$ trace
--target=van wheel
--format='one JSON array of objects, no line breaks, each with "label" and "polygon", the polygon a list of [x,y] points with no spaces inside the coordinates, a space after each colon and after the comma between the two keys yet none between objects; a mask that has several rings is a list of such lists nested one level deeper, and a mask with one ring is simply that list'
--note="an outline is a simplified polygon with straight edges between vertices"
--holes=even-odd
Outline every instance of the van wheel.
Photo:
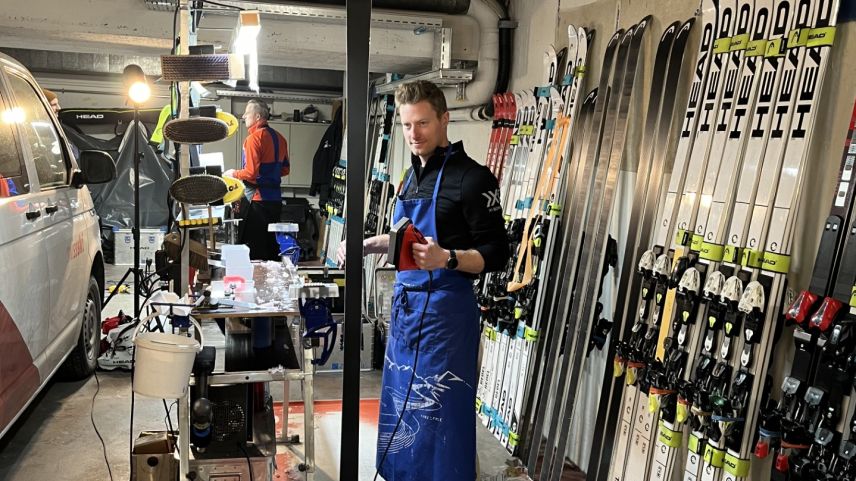
[{"label": "van wheel", "polygon": [[63,365],[60,373],[62,378],[68,380],[78,380],[86,378],[94,372],[100,352],[100,334],[101,302],[100,289],[95,277],[90,277],[86,300],[84,306],[82,327],[75,347]]}]

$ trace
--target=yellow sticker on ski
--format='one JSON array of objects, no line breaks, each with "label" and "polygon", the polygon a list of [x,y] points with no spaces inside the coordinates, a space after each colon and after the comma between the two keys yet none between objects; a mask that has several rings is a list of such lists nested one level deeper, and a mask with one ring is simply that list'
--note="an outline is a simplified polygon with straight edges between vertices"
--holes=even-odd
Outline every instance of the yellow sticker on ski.
[{"label": "yellow sticker on ski", "polygon": [[682,442],[682,432],[678,431],[674,431],[666,427],[663,421],[660,421],[659,427],[658,440],[663,444],[671,448],[676,449],[680,447]]},{"label": "yellow sticker on ski", "polygon": [[690,247],[691,252],[698,252],[701,250],[704,239],[703,235],[694,234],[692,237]]},{"label": "yellow sticker on ski", "polygon": [[851,289],[851,295],[850,299],[849,304],[852,307],[856,307],[856,285],[854,285]]},{"label": "yellow sticker on ski", "polygon": [[794,48],[806,46],[809,36],[811,30],[804,28],[802,29],[795,29],[790,31],[788,35],[787,44],[787,48]]},{"label": "yellow sticker on ski", "polygon": [[824,27],[812,29],[809,32],[808,39],[806,45],[808,48],[823,46],[831,46],[833,45],[836,33],[836,28],[834,25],[829,27]]},{"label": "yellow sticker on ski", "polygon": [[740,260],[740,252],[741,252],[739,247],[734,245],[728,245],[724,247],[723,259],[721,259],[725,262],[736,263]]},{"label": "yellow sticker on ski", "polygon": [[726,451],[715,448],[709,444],[705,446],[704,456],[703,457],[705,462],[709,465],[715,468],[720,468],[723,466],[723,462]]},{"label": "yellow sticker on ski", "polygon": [[718,39],[714,42],[713,51],[714,54],[721,54],[729,52],[731,42],[732,38],[728,37]]},{"label": "yellow sticker on ski", "polygon": [[760,40],[754,40],[748,42],[744,56],[749,57],[761,56],[765,55],[768,41],[765,39]]},{"label": "yellow sticker on ski", "polygon": [[746,49],[749,42],[750,36],[749,34],[741,34],[732,36],[729,49],[732,52]]},{"label": "yellow sticker on ski", "polygon": [[777,38],[767,42],[765,54],[765,57],[780,57],[784,56],[784,48],[783,50],[784,40],[781,38]]},{"label": "yellow sticker on ski", "polygon": [[761,269],[782,274],[786,274],[789,272],[790,262],[790,257],[789,255],[765,252],[761,260],[762,264]]},{"label": "yellow sticker on ski", "polygon": [[691,453],[696,454],[700,454],[700,447],[701,443],[699,438],[695,434],[690,434],[688,441],[688,449]]},{"label": "yellow sticker on ski", "polygon": [[752,268],[762,268],[762,260],[763,252],[757,250],[746,248],[742,253],[741,265]]},{"label": "yellow sticker on ski", "polygon": [[524,340],[529,342],[533,342],[537,340],[538,338],[538,331],[529,327],[525,327],[524,332]]},{"label": "yellow sticker on ski", "polygon": [[724,255],[724,251],[725,247],[722,245],[713,243],[703,242],[700,249],[700,258],[714,262],[719,262],[723,259]]},{"label": "yellow sticker on ski", "polygon": [[737,478],[743,478],[748,476],[750,467],[750,461],[738,458],[729,453],[725,455],[724,462],[724,470],[730,474]]}]

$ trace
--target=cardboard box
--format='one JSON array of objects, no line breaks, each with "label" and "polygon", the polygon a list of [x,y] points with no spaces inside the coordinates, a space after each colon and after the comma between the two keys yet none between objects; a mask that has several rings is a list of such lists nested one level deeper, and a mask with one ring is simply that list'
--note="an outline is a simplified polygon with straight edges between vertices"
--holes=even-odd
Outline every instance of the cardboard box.
[{"label": "cardboard box", "polygon": [[131,481],[174,481],[178,475],[178,462],[174,459],[173,447],[176,441],[176,437],[164,431],[142,431],[134,443],[131,471]]}]

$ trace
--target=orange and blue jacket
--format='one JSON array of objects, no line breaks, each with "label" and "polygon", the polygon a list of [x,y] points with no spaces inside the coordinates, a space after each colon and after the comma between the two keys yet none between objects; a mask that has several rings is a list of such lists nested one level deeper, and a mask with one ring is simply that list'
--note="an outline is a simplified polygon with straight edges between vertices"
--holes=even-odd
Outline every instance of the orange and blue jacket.
[{"label": "orange and blue jacket", "polygon": [[242,168],[234,172],[234,177],[243,181],[256,190],[252,198],[253,201],[281,201],[281,177],[289,175],[290,167],[287,142],[283,136],[268,125],[267,121],[261,120],[249,128],[248,135],[243,144],[242,161]]}]

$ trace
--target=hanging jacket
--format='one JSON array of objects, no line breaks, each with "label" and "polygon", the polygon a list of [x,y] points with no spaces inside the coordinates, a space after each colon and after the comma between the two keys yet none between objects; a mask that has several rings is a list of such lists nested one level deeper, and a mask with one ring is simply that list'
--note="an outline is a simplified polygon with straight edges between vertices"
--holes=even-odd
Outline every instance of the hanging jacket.
[{"label": "hanging jacket", "polygon": [[333,169],[341,157],[341,152],[343,137],[343,131],[342,108],[339,108],[336,113],[332,122],[325,132],[316,151],[313,159],[312,178],[310,190],[310,195],[319,195],[319,199],[321,206],[325,203],[329,197]]}]

